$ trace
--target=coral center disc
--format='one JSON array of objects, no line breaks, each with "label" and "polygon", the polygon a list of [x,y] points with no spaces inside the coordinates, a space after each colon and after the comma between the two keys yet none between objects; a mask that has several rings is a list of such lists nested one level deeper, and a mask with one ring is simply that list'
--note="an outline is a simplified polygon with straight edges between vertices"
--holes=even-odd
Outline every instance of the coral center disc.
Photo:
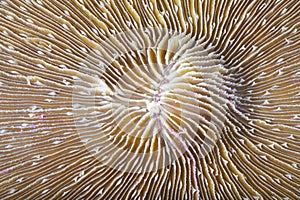
[{"label": "coral center disc", "polygon": [[[148,38],[152,43],[140,48],[137,40],[132,47],[132,42],[127,44],[120,40],[117,47],[120,52],[124,46],[129,48],[126,52],[111,54],[115,56],[107,56],[106,60],[112,59],[105,67],[100,83],[101,87],[97,86],[94,92],[93,103],[88,105],[85,100],[85,107],[94,107],[89,112],[92,120],[96,121],[94,128],[88,127],[94,131],[80,131],[84,125],[77,125],[80,136],[90,151],[105,164],[119,170],[138,169],[138,171],[150,171],[165,167],[184,154],[192,154],[191,152],[204,156],[209,152],[208,147],[212,149],[221,132],[226,112],[225,104],[228,100],[223,93],[226,76],[226,70],[223,66],[221,60],[214,54],[213,49],[186,35],[163,30],[152,30],[151,33],[162,34],[160,38],[153,39],[155,36],[149,36],[147,31],[135,31],[134,34],[139,34],[139,38]],[[141,164],[135,168],[124,167],[133,160],[140,160]],[[112,41],[119,40],[122,36],[115,36]],[[82,116],[82,112],[77,112]]]}]

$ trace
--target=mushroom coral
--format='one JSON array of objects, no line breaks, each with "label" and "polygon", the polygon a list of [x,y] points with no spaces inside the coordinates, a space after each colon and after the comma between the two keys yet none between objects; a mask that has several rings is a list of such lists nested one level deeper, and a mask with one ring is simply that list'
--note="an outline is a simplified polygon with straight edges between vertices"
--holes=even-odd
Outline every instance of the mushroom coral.
[{"label": "mushroom coral", "polygon": [[251,1],[237,0],[121,0],[117,1],[83,0],[0,0],[0,199],[7,199],[300,199],[300,193],[300,33],[300,0],[255,0]]}]

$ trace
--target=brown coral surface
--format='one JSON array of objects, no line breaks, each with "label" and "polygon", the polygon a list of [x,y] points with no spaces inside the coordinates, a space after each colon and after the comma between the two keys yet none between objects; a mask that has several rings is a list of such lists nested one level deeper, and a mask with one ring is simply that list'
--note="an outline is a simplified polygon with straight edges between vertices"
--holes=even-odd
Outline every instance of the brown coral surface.
[{"label": "brown coral surface", "polygon": [[0,199],[147,199],[151,200],[208,199],[300,199],[300,4],[298,0],[117,0],[0,0]]}]

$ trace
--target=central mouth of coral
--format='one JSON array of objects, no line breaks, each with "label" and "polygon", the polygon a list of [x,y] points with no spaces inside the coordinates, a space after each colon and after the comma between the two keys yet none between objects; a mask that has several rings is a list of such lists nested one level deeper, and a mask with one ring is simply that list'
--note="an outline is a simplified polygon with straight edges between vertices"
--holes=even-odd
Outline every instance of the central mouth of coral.
[{"label": "central mouth of coral", "polygon": [[148,113],[149,111],[150,116],[156,120],[156,129],[159,133],[162,129],[162,116],[167,114],[161,112],[164,112],[164,106],[165,102],[163,101],[164,97],[163,95],[169,92],[168,89],[169,78],[168,75],[170,75],[170,72],[175,64],[173,63],[172,63],[164,69],[162,78],[161,79],[157,86],[156,86],[153,94],[153,99],[151,100],[146,101],[146,106]]},{"label": "central mouth of coral", "polygon": [[[102,162],[114,168],[121,169],[113,163],[128,163],[131,159],[142,160],[152,163],[152,167],[143,165],[141,170],[151,171],[155,168],[165,167],[183,154],[205,156],[221,134],[226,113],[226,105],[229,99],[226,90],[227,71],[211,46],[206,46],[188,36],[175,34],[166,36],[159,41],[154,42],[152,47],[123,53],[112,60],[106,67],[99,82],[100,86],[97,86],[93,93],[94,97],[91,104],[85,106],[93,109],[86,109],[85,120],[90,116],[91,122],[88,128],[85,124],[77,126],[78,133],[87,148]],[[126,154],[126,159],[119,157]],[[143,35],[139,38],[147,37]],[[78,112],[81,116],[83,112]]]}]

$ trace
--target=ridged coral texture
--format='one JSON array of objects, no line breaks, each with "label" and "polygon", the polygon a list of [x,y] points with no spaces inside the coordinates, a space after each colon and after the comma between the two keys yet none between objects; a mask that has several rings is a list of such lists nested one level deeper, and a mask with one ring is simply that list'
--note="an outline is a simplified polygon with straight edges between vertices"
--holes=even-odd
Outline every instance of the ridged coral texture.
[{"label": "ridged coral texture", "polygon": [[10,199],[119,200],[193,200],[287,199],[295,200],[300,198],[300,0],[102,0],[0,0],[0,199],[6,200]]}]

